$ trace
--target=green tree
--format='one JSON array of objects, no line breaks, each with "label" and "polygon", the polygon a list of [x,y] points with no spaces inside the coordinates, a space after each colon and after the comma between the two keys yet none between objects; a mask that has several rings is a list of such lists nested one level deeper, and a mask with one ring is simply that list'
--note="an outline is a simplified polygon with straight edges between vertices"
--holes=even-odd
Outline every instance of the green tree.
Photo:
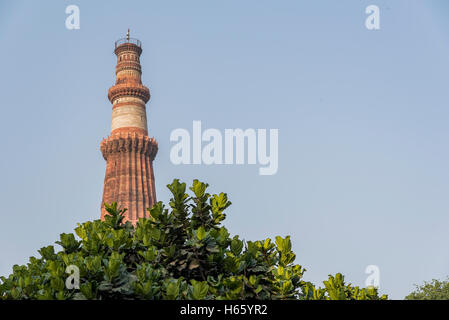
[{"label": "green tree", "polygon": [[435,279],[431,280],[433,281],[428,282],[424,282],[424,284],[419,286],[415,285],[415,290],[404,298],[407,300],[449,300],[449,279],[442,281]]},{"label": "green tree", "polygon": [[[78,239],[72,234],[61,234],[58,243],[63,249],[57,253],[52,245],[39,250],[40,258],[30,257],[29,264],[22,266],[15,265],[10,276],[0,278],[0,299],[293,299],[316,300],[368,300],[387,299],[386,295],[379,297],[376,288],[361,289],[345,283],[343,275],[337,274],[324,281],[324,289],[303,280],[304,268],[294,263],[296,255],[292,252],[290,237],[276,237],[274,242],[270,239],[259,241],[243,241],[237,236],[232,237],[222,223],[226,216],[224,212],[231,204],[225,193],[211,195],[205,191],[209,185],[195,180],[190,188],[193,194],[189,196],[186,191],[186,184],[175,180],[168,187],[173,195],[167,208],[160,201],[151,209],[149,218],[139,220],[135,228],[130,222],[123,223],[126,209],[117,208],[117,204],[105,205],[108,212],[104,221],[97,220],[80,224],[75,230]],[[79,269],[79,288],[68,289],[66,269],[75,266]]]}]

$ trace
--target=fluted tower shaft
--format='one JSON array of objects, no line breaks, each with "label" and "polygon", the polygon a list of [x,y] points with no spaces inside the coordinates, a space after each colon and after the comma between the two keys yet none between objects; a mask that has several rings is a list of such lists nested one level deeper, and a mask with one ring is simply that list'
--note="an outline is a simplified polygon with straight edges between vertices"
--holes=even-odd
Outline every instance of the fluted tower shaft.
[{"label": "fluted tower shaft", "polygon": [[142,51],[140,41],[131,38],[127,37],[116,42],[114,51],[117,57],[116,72],[116,84],[108,90],[108,97],[112,105],[112,119],[110,136],[102,141],[100,146],[103,156],[107,163],[104,184],[103,197],[101,207],[101,219],[103,220],[106,213],[104,203],[117,202],[119,206],[127,208],[126,219],[135,224],[141,218],[148,216],[146,209],[152,207],[156,201],[156,197],[153,164],[158,148],[157,142],[148,136],[146,105],[150,98],[150,91],[146,86],[142,85],[140,57]]}]

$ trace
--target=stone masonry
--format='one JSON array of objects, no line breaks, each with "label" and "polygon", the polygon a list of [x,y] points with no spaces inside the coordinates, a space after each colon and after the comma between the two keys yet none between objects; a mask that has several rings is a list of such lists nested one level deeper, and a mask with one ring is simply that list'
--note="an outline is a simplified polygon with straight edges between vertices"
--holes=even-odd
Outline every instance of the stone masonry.
[{"label": "stone masonry", "polygon": [[154,138],[149,138],[148,133],[146,111],[146,104],[150,98],[150,90],[141,83],[141,73],[140,56],[142,52],[140,40],[129,38],[129,30],[127,37],[116,42],[114,51],[117,57],[116,74],[116,84],[109,89],[108,97],[112,105],[112,120],[110,136],[102,141],[100,148],[104,158],[107,162],[101,210],[101,219],[103,220],[106,213],[103,203],[117,202],[120,207],[127,208],[126,219],[135,224],[139,218],[148,216],[147,208],[151,208],[156,201],[155,181],[153,167],[153,162],[158,150],[158,145]]}]

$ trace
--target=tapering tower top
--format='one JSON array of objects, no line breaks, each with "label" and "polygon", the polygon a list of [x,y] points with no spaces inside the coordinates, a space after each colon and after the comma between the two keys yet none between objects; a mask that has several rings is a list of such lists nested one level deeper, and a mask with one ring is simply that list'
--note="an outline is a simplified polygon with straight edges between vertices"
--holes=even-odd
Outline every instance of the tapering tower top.
[{"label": "tapering tower top", "polygon": [[142,52],[141,43],[139,40],[130,37],[130,31],[129,28],[125,38],[120,39],[115,42],[115,48],[114,52],[117,57],[117,62],[115,71],[116,75],[116,80],[115,85],[110,88],[108,92],[108,97],[113,105],[113,109],[111,133],[118,132],[138,132],[147,134],[147,123],[145,105],[150,98],[150,92],[148,88],[142,84],[141,78],[142,70],[140,60],[140,56]]}]

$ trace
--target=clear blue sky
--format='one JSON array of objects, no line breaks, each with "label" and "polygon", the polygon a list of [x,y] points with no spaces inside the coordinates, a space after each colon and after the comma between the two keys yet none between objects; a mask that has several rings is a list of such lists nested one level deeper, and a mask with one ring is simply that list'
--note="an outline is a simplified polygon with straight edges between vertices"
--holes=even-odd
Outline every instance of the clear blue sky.
[{"label": "clear blue sky", "polygon": [[[209,182],[212,192],[227,192],[233,204],[229,210],[226,225],[232,233],[251,240],[291,234],[298,262],[307,268],[306,279],[319,284],[331,273],[342,272],[348,281],[364,286],[365,266],[379,265],[381,291],[399,300],[414,288],[412,284],[449,275],[449,102],[449,5],[446,0],[436,1],[401,0],[255,1],[10,1],[0,0],[1,119],[0,196],[1,211],[0,238],[0,275],[9,275],[13,264],[22,264],[41,247],[54,242],[61,232],[69,232],[80,222],[99,218],[105,163],[99,150],[99,142],[110,132],[111,106],[107,98],[107,90],[114,82],[114,41],[126,33],[127,28],[143,42],[143,81],[152,90],[152,99],[148,105],[150,135],[158,140],[160,148],[154,164],[158,199],[166,202],[170,196],[164,186],[176,177],[188,182],[195,178]],[[170,163],[170,132],[177,128],[191,129],[193,120],[201,120],[204,128],[279,128],[279,170],[275,176],[258,176],[258,166],[176,166]],[[368,31],[364,26],[365,6],[377,4],[381,10],[381,31]],[[81,30],[65,29],[65,7],[72,3],[81,9]]]}]

